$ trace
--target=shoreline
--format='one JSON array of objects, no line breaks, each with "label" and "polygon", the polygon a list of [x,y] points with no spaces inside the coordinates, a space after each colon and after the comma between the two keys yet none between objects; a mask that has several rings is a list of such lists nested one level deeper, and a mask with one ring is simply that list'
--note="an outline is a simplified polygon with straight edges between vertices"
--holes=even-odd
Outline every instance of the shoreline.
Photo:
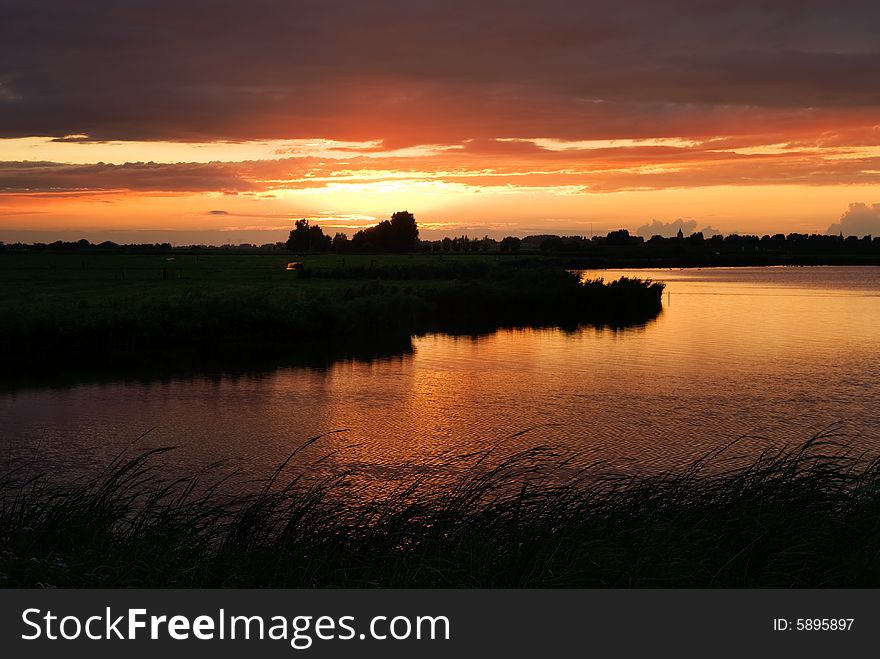
[{"label": "shoreline", "polygon": [[405,349],[412,337],[427,333],[480,334],[508,327],[546,327],[575,328],[581,325],[624,327],[649,321],[661,312],[663,283],[623,278],[613,282],[581,281],[557,263],[526,261],[512,263],[409,260],[403,258],[371,259],[342,267],[331,258],[308,260],[301,271],[285,272],[285,257],[223,257],[168,261],[149,257],[94,257],[90,262],[79,257],[28,259],[29,269],[7,267],[0,282],[0,302],[17,312],[0,314],[0,345],[8,356],[7,366],[55,370],[92,361],[139,362],[144,355],[179,360],[181,351],[191,352],[197,361],[211,360],[211,352],[222,357],[213,361],[245,364],[252,355],[259,362],[302,354],[341,355],[378,354]]}]

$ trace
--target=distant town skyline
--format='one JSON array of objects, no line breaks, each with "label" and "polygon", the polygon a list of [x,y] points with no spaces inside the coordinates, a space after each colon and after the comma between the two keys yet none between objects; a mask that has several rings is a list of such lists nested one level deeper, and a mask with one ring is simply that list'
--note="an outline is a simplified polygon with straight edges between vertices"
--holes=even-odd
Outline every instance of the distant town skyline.
[{"label": "distant town skyline", "polygon": [[330,0],[321,2],[150,2],[6,1],[0,28],[0,241],[89,240],[94,242],[261,243],[283,241],[297,219],[309,218],[329,233],[352,233],[406,208],[416,215],[423,237],[544,234],[585,235],[625,228],[633,233],[699,230],[729,234],[817,233],[880,234],[880,43],[876,38],[880,7],[871,2],[709,2],[700,0],[597,2],[492,3]]}]

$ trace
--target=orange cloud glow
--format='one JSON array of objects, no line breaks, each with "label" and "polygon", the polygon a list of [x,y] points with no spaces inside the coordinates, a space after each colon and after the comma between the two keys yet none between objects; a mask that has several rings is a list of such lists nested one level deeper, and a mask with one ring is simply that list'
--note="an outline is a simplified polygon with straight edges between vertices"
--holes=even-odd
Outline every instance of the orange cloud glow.
[{"label": "orange cloud glow", "polygon": [[38,2],[17,4],[0,25],[0,240],[52,238],[54,234],[110,237],[164,236],[172,242],[260,241],[281,240],[293,220],[306,216],[334,230],[351,231],[404,207],[414,211],[427,237],[458,232],[502,234],[602,231],[685,218],[729,232],[824,231],[855,203],[880,201],[880,50],[872,27],[880,18],[876,3],[761,2],[711,3],[696,1],[607,3],[559,0],[497,8],[462,2],[412,3],[396,0],[283,3],[255,0],[245,13],[160,0],[147,5],[59,0],[45,13]]}]

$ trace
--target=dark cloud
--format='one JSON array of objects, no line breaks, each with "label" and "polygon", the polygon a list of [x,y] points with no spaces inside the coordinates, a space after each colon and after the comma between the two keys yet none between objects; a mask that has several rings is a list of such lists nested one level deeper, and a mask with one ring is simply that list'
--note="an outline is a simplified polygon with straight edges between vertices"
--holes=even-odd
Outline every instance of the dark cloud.
[{"label": "dark cloud", "polygon": [[855,235],[861,237],[867,235],[880,235],[880,203],[869,205],[862,203],[852,203],[837,223],[830,225],[826,233],[834,235],[841,233],[845,236]]},{"label": "dark cloud", "polygon": [[851,117],[874,116],[880,101],[880,40],[876,40],[880,3],[852,0],[840,2],[743,0],[737,3],[697,0],[594,2],[567,0],[492,2],[408,0],[253,0],[247,3],[210,1],[4,0],[0,28],[0,136],[90,136],[90,140],[149,139],[193,140],[319,137],[360,140],[385,139],[386,146],[512,137],[561,137],[575,139],[669,135],[730,135],[756,131],[754,125],[787,127],[793,122],[822,122],[846,112]]},{"label": "dark cloud", "polygon": [[66,230],[12,229],[5,229],[2,236],[7,243],[20,242],[32,243],[36,242],[49,243],[59,240],[68,241],[76,241],[84,238],[96,244],[108,240],[121,244],[134,243],[160,243],[169,242],[173,245],[191,245],[196,244],[215,245],[249,243],[259,245],[286,240],[290,227],[278,228],[244,228],[207,230],[203,229],[174,229],[151,230],[125,229],[70,229]]},{"label": "dark cloud", "polygon": [[558,153],[540,147],[532,142],[523,140],[503,140],[482,138],[469,140],[460,146],[463,152],[475,154],[494,155],[532,156],[559,157]]},{"label": "dark cloud", "polygon": [[244,178],[236,165],[220,163],[184,163],[168,164],[146,163],[128,163],[117,165],[101,163],[93,164],[66,164],[47,162],[0,162],[0,192],[57,193],[84,191],[110,191],[115,190],[183,192],[220,191],[245,191],[258,189],[256,184]]},{"label": "dark cloud", "polygon": [[880,158],[875,157],[838,159],[817,157],[811,158],[800,157],[796,154],[791,156],[744,158],[730,161],[710,160],[682,168],[665,169],[661,171],[616,171],[595,174],[585,178],[588,182],[587,189],[592,192],[612,192],[626,190],[646,190],[733,185],[745,186],[758,185],[819,185],[880,184]]},{"label": "dark cloud", "polygon": [[57,137],[50,140],[50,142],[57,143],[73,143],[86,144],[90,143],[95,144],[104,144],[108,142],[105,140],[96,140],[87,135],[67,135],[63,137]]},{"label": "dark cloud", "polygon": [[211,210],[207,212],[208,215],[223,216],[229,215],[228,211],[222,210]]},{"label": "dark cloud", "polygon": [[276,191],[320,188],[337,184],[367,184],[390,180],[436,181],[474,187],[525,189],[564,187],[570,192],[596,193],[732,185],[803,185],[880,184],[880,157],[869,148],[862,158],[848,148],[813,153],[796,147],[761,153],[743,153],[719,149],[718,141],[684,147],[633,145],[607,148],[550,150],[525,141],[473,140],[458,148],[416,156],[356,156],[342,160],[307,157],[237,162],[181,163],[70,164],[51,162],[0,162],[0,193],[75,194],[91,191],[180,192],[218,192],[228,195],[268,195]]}]

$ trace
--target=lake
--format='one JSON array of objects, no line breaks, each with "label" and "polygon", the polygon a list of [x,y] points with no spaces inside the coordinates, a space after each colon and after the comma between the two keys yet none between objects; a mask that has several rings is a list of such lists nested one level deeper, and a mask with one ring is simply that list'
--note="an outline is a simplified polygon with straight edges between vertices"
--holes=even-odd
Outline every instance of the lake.
[{"label": "lake", "polygon": [[[264,477],[310,437],[331,432],[297,456],[293,467],[320,475],[354,468],[367,482],[382,483],[435,468],[424,465],[440,455],[458,455],[499,444],[505,452],[543,444],[580,465],[600,461],[615,472],[654,473],[679,467],[744,434],[755,437],[734,447],[741,454],[802,440],[838,421],[849,445],[873,455],[880,447],[880,267],[767,267],[684,270],[587,271],[586,277],[638,276],[667,282],[663,313],[647,325],[620,330],[585,328],[572,332],[555,329],[504,330],[478,337],[430,335],[413,338],[413,353],[370,361],[343,360],[326,367],[289,367],[247,375],[202,374],[151,381],[119,381],[56,387],[30,386],[0,393],[3,460],[34,460],[35,466],[66,477],[103,467],[119,451],[171,445],[179,447],[166,464],[183,475],[219,460],[246,478]],[[456,469],[448,463],[439,475]]]}]

